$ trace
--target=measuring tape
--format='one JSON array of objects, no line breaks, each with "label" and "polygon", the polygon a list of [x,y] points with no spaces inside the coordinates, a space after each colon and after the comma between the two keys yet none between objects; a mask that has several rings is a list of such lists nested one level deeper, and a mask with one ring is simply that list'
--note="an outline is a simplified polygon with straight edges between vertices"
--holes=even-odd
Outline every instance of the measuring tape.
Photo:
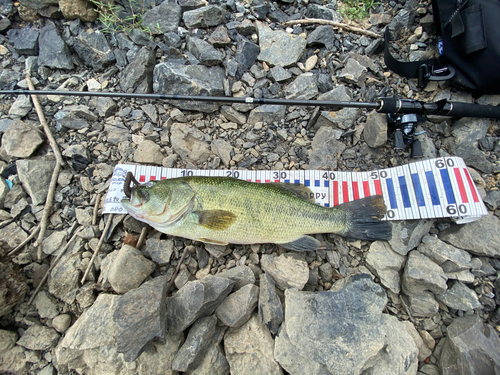
[{"label": "measuring tape", "polygon": [[288,171],[266,170],[206,170],[180,169],[138,165],[120,164],[115,167],[104,205],[103,213],[127,213],[119,201],[125,197],[123,189],[126,174],[130,171],[140,183],[156,180],[188,176],[227,176],[258,183],[266,183],[275,182],[304,185],[310,188],[312,197],[319,204],[330,207],[365,197],[378,194],[383,195],[387,208],[384,220],[409,220],[450,217],[460,223],[464,223],[476,220],[489,213],[486,208],[463,160],[458,157],[444,157],[415,162],[402,166],[366,172],[340,172],[320,170],[296,170]]}]

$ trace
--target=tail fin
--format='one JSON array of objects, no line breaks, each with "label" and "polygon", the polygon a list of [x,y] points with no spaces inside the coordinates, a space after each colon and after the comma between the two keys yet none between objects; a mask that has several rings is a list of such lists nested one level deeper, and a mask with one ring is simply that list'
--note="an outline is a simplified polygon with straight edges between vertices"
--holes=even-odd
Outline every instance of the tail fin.
[{"label": "tail fin", "polygon": [[349,238],[374,241],[375,240],[390,240],[392,237],[392,227],[390,223],[380,220],[385,214],[387,209],[382,195],[375,195],[343,204],[339,207],[345,212],[348,221],[345,232],[340,235]]}]

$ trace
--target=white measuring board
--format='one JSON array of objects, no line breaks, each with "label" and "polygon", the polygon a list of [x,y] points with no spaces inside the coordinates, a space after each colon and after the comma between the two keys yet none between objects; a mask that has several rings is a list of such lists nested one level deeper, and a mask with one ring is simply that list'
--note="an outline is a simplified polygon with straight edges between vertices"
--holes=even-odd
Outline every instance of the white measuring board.
[{"label": "white measuring board", "polygon": [[406,165],[367,172],[340,172],[320,170],[295,170],[289,171],[267,170],[203,170],[164,168],[151,166],[120,164],[115,167],[104,205],[103,214],[114,213],[123,214],[127,213],[119,201],[125,197],[123,189],[126,174],[129,170],[140,183],[157,180],[188,176],[228,176],[258,183],[276,182],[305,185],[310,188],[317,204],[333,207],[346,202],[381,193],[387,206],[386,220],[408,220],[450,217],[461,223],[477,220],[488,212],[463,160],[458,157],[444,157],[414,162]]}]

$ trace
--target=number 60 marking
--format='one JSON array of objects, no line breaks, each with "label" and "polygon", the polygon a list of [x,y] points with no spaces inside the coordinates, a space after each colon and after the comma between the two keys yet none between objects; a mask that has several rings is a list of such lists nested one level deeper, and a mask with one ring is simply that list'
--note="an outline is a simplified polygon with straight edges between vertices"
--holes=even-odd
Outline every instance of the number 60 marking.
[{"label": "number 60 marking", "polygon": [[458,212],[462,214],[466,214],[467,212],[467,206],[464,204],[460,204],[458,207],[458,211],[456,205],[448,205],[446,208],[447,213],[451,215],[456,215],[457,213]]}]

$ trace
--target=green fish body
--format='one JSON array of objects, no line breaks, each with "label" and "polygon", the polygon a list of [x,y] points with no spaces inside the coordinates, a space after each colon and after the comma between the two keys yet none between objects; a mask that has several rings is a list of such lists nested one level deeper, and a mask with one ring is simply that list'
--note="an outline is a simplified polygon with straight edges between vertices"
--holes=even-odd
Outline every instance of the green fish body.
[{"label": "green fish body", "polygon": [[240,244],[275,243],[294,251],[316,250],[320,245],[319,241],[307,234],[326,233],[334,233],[348,237],[372,240],[388,240],[391,235],[391,227],[389,223],[378,220],[385,214],[386,208],[382,196],[373,196],[331,208],[321,206],[300,197],[308,195],[308,188],[291,185],[254,183],[227,177],[213,177],[193,176],[149,182],[132,188],[130,199],[122,199],[122,204],[130,214],[139,220],[149,224],[160,232],[203,242],[224,245],[229,243]]}]

